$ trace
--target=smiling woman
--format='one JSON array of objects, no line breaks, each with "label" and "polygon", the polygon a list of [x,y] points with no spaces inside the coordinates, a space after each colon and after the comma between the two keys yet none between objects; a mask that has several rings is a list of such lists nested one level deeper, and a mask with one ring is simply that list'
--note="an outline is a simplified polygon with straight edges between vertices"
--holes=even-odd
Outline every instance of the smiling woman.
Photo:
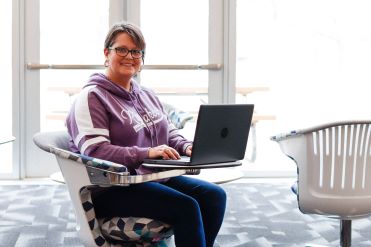
[{"label": "smiling woman", "polygon": [[[153,159],[162,158],[168,160],[180,159],[180,155],[191,156],[193,143],[182,136],[174,125],[169,120],[162,104],[153,91],[140,85],[135,77],[140,69],[144,52],[146,47],[143,35],[138,27],[126,22],[121,22],[112,26],[107,35],[104,51],[106,69],[105,73],[96,73],[90,76],[88,83],[78,95],[69,112],[66,123],[69,135],[69,147],[72,152],[125,165],[129,174],[152,175],[154,170],[143,165],[146,159]],[[167,179],[141,184],[134,187],[110,187],[92,191],[92,200],[95,205],[95,211],[97,218],[111,217],[114,215],[122,217],[133,215],[159,220],[173,226],[176,246],[208,247],[213,245],[216,237],[223,221],[226,203],[226,194],[222,188],[209,182],[189,177],[178,176]]]},{"label": "smiling woman", "polygon": [[121,24],[117,24],[112,27],[105,41],[104,53],[105,57],[106,76],[113,82],[119,85],[128,91],[131,91],[131,80],[140,70],[143,61],[144,62],[145,41],[140,31],[136,26],[129,24],[126,27]]}]

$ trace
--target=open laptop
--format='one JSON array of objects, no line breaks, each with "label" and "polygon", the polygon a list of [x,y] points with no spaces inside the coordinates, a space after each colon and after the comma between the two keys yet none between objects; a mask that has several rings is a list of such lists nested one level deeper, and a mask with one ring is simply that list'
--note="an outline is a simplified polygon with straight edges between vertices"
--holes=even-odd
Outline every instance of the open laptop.
[{"label": "open laptop", "polygon": [[200,105],[194,138],[192,152],[192,156],[188,157],[182,156],[182,158],[177,160],[151,159],[145,159],[143,165],[147,167],[156,167],[158,168],[175,166],[180,168],[184,167],[201,168],[210,168],[242,165],[240,160],[244,159],[253,113],[254,105],[250,104],[231,104],[209,105]]}]

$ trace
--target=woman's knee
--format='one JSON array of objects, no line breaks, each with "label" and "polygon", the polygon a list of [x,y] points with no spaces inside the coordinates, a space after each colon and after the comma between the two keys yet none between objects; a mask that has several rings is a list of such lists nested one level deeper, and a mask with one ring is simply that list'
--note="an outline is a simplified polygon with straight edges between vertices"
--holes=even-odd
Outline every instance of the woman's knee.
[{"label": "woman's knee", "polygon": [[[179,197],[178,203],[177,201],[178,206],[177,208],[182,210],[179,210],[179,214],[184,214],[186,211],[189,216],[192,215],[194,217],[199,217],[201,214],[200,207],[197,201],[193,198],[189,196],[184,196],[180,198]],[[187,217],[189,217],[188,216],[184,216]]]},{"label": "woman's knee", "polygon": [[222,187],[218,186],[215,192],[216,193],[216,197],[221,201],[226,201],[227,197],[227,195],[225,191]]},{"label": "woman's knee", "polygon": [[225,206],[227,198],[227,195],[225,191],[222,187],[216,185],[207,190],[207,192],[205,196],[205,198],[210,204],[223,206],[223,205]]}]

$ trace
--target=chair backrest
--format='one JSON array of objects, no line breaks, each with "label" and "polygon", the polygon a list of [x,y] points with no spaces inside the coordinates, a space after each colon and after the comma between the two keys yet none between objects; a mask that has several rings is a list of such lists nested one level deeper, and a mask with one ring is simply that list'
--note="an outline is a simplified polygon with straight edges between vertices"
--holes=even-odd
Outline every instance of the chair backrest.
[{"label": "chair backrest", "polygon": [[55,147],[66,150],[70,150],[69,147],[68,143],[70,138],[67,132],[65,131],[54,131],[52,132],[43,132],[35,134],[33,138],[34,143],[40,148],[45,151],[50,152],[50,146]]},{"label": "chair backrest", "polygon": [[[56,155],[56,158],[59,166],[62,173],[70,195],[75,212],[77,224],[76,228],[77,228],[80,237],[86,246],[96,246],[88,221],[86,217],[85,211],[82,206],[80,195],[80,190],[85,187],[91,185],[89,177],[86,170],[86,167],[82,164],[66,158]],[[66,150],[69,150],[69,146],[68,144],[70,137],[66,131],[55,131],[53,132],[42,132],[35,135],[33,139],[35,144],[44,151],[49,152],[51,147],[55,147]]]},{"label": "chair backrest", "polygon": [[283,152],[296,161],[298,168],[298,201],[300,210],[305,213],[312,213],[330,215],[336,216],[343,219],[348,219],[371,214],[371,122],[367,121],[363,122],[353,122],[336,123],[300,131],[290,137],[279,140],[280,145]]}]

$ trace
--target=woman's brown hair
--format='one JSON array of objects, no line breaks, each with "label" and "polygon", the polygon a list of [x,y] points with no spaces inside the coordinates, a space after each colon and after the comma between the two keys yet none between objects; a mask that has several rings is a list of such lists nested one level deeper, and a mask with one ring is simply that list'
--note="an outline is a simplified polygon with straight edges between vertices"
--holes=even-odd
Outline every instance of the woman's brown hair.
[{"label": "woman's brown hair", "polygon": [[113,45],[118,34],[123,33],[124,33],[128,34],[139,49],[143,51],[143,54],[142,59],[144,63],[144,57],[145,53],[146,45],[143,35],[140,29],[135,25],[130,23],[124,22],[120,22],[115,24],[110,28],[110,29],[106,37],[104,44],[104,49],[108,49]]}]

